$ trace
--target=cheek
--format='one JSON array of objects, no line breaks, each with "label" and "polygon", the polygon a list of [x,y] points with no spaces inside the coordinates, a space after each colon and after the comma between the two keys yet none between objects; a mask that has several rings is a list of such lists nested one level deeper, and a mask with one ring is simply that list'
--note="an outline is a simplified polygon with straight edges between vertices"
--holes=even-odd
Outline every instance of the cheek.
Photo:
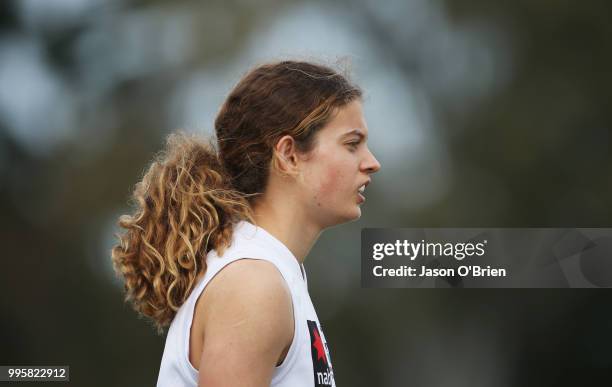
[{"label": "cheek", "polygon": [[340,171],[334,168],[329,168],[331,169],[326,170],[323,175],[319,186],[319,191],[322,196],[328,196],[333,194],[338,191],[339,187],[339,181],[342,177]]},{"label": "cheek", "polygon": [[334,202],[338,195],[346,192],[346,188],[347,184],[346,179],[346,169],[339,166],[327,166],[326,168],[320,171],[318,182],[315,194],[315,199],[319,208],[322,204],[327,203]]}]

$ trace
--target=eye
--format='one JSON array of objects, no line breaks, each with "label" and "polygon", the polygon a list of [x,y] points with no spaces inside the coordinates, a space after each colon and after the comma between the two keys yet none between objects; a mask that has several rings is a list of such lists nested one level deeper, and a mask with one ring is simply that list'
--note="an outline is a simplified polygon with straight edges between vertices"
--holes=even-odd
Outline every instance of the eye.
[{"label": "eye", "polygon": [[360,141],[356,141],[348,143],[347,144],[352,151],[356,150],[358,145],[359,145]]}]

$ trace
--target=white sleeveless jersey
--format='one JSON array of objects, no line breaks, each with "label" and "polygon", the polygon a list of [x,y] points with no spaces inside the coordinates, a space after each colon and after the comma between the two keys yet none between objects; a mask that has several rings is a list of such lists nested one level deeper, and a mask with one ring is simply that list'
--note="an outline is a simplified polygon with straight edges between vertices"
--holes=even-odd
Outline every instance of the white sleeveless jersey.
[{"label": "white sleeveless jersey", "polygon": [[274,264],[285,280],[291,293],[295,323],[293,340],[283,363],[275,368],[270,386],[281,387],[335,386],[333,371],[328,346],[316,313],[308,293],[306,273],[303,267],[285,245],[265,230],[246,221],[235,224],[231,246],[220,257],[213,249],[207,256],[207,270],[186,301],[179,309],[168,330],[157,383],[157,387],[177,387],[198,386],[198,371],[190,364],[189,357],[190,329],[192,325],[195,303],[209,281],[228,264],[239,259],[249,258],[266,260]]}]

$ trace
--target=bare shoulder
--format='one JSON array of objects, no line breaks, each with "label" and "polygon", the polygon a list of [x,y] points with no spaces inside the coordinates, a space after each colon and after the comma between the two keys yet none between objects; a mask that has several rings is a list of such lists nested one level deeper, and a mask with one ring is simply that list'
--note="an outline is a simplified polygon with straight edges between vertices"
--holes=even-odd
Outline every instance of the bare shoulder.
[{"label": "bare shoulder", "polygon": [[[291,312],[291,296],[287,285],[279,270],[270,262],[260,259],[240,259],[229,264],[220,271],[208,284],[202,295],[204,309],[210,311],[222,306],[223,310],[255,303],[262,311],[266,308],[283,308],[288,305]],[[272,310],[279,313],[279,310]],[[211,312],[208,316],[212,316]]]},{"label": "bare shoulder", "polygon": [[[195,312],[199,333],[204,341],[200,359],[194,358],[199,364],[200,377],[213,379],[233,377],[222,372],[229,364],[233,364],[234,376],[238,375],[242,365],[250,364],[250,371],[245,369],[244,373],[249,373],[248,378],[270,377],[274,367],[284,355],[293,338],[294,328],[292,304],[290,291],[282,275],[272,263],[261,259],[240,259],[227,265],[208,284],[197,303]],[[223,365],[218,363],[223,359]]]}]

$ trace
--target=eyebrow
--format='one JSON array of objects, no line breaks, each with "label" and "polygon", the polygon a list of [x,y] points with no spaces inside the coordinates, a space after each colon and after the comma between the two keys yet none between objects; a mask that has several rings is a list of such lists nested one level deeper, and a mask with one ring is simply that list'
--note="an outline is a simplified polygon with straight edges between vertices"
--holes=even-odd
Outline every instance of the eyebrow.
[{"label": "eyebrow", "polygon": [[361,130],[357,129],[354,129],[350,131],[345,133],[341,136],[342,138],[347,137],[350,135],[354,134],[358,135],[361,139],[367,139],[367,135],[364,134]]}]

